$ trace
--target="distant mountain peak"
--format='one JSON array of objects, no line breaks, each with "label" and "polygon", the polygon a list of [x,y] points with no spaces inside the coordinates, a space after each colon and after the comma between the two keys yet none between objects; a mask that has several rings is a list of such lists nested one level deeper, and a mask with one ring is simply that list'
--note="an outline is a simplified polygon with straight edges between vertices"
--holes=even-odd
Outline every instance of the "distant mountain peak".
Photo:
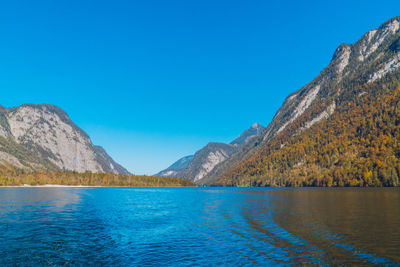
[{"label": "distant mountain peak", "polygon": [[154,176],[173,177],[177,175],[178,173],[186,168],[193,157],[193,155],[189,155],[191,156],[186,156],[182,158],[181,158],[175,162],[170,166],[166,169],[154,175]]},{"label": "distant mountain peak", "polygon": [[238,146],[242,145],[246,143],[252,138],[257,135],[261,134],[261,133],[265,127],[256,122],[248,129],[242,132],[242,134],[237,138],[230,143],[230,144]]},{"label": "distant mountain peak", "polygon": [[219,164],[232,156],[240,147],[248,142],[254,137],[260,134],[265,127],[256,122],[247,130],[243,131],[241,135],[229,144],[213,142],[209,142],[206,146],[199,150],[192,156],[188,156],[180,159],[166,169],[156,174],[156,176],[169,176],[185,178],[196,182],[200,180],[210,172]]}]

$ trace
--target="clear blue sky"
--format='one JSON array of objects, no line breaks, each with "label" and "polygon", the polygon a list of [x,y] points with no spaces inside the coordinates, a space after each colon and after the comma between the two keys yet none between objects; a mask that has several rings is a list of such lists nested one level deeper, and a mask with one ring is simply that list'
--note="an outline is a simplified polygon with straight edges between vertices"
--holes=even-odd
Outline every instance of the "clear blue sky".
[{"label": "clear blue sky", "polygon": [[1,105],[11,107],[26,103],[49,103],[57,105],[66,111],[74,122],[88,133],[95,144],[102,145],[112,157],[134,173],[152,174],[166,167],[182,156],[192,154],[210,141],[229,142],[255,122],[267,125],[287,95],[307,83],[328,64],[336,47],[343,42],[352,43],[370,29],[377,27],[386,20],[400,13],[400,1],[296,1],[236,0],[105,1],[37,0],[27,1],[12,0],[0,2],[0,75]]}]

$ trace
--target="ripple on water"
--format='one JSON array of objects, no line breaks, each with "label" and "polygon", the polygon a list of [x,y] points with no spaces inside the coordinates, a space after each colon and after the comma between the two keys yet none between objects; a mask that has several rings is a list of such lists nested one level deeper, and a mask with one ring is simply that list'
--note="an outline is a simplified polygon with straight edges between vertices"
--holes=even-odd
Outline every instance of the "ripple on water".
[{"label": "ripple on water", "polygon": [[0,265],[165,265],[237,265],[346,264],[370,264],[395,265],[400,263],[400,191],[396,189],[368,189],[364,190],[348,189],[250,189],[202,188],[2,188],[0,195]]}]

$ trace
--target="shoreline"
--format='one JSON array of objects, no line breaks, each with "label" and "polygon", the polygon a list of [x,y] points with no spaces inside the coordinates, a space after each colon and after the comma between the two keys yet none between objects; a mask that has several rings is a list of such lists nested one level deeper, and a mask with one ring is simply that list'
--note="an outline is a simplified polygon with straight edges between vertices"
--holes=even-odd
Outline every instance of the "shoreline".
[{"label": "shoreline", "polygon": [[37,185],[33,185],[25,184],[23,185],[18,185],[0,186],[0,188],[88,188],[107,187],[111,187],[132,188],[166,188],[170,187],[173,188],[196,187],[198,186],[127,186],[107,185],[67,185],[53,184]]},{"label": "shoreline", "polygon": [[23,185],[18,185],[0,186],[0,188],[50,188],[67,187],[80,187],[84,188],[91,187],[103,187],[101,186],[96,186],[78,185],[67,185],[53,184],[37,185],[33,185],[25,184]]},{"label": "shoreline", "polygon": [[265,188],[272,189],[270,188],[283,189],[317,189],[315,188],[323,189],[327,189],[350,188],[366,188],[364,189],[371,188],[400,188],[400,187],[316,187],[318,186],[312,187],[255,187],[242,187],[220,186],[175,186],[140,186],[118,185],[69,185],[55,184],[33,185],[26,184],[22,185],[0,185],[0,189],[3,188],[113,188],[111,187],[120,188],[198,188],[196,187],[205,188],[232,188],[245,190],[246,189],[256,189]]}]

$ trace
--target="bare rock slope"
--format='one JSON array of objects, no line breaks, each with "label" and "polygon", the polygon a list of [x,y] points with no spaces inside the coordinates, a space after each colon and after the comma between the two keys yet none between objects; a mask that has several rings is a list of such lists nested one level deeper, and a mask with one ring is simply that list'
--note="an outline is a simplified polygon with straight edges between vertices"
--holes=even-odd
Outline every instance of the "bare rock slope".
[{"label": "bare rock slope", "polygon": [[125,174],[129,174],[128,171],[117,163],[100,147],[93,145],[88,135],[73,123],[65,112],[59,108],[53,105],[40,105],[26,104],[10,109],[0,108],[0,164],[12,166],[20,169],[33,170],[62,170],[82,172],[101,172]]}]

